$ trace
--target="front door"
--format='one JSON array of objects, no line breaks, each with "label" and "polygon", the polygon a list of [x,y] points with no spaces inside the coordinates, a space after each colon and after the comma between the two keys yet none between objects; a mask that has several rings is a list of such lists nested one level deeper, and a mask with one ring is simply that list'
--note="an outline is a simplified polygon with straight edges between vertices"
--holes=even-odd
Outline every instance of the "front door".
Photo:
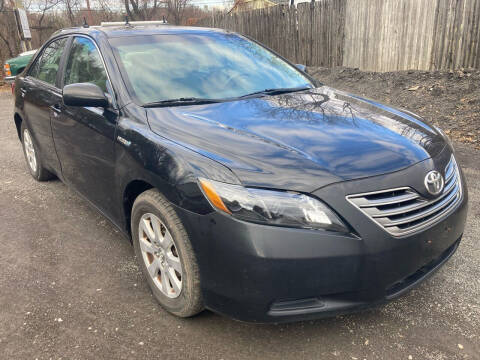
[{"label": "front door", "polygon": [[[113,182],[115,157],[114,152],[114,142],[117,116],[117,112],[113,108],[81,107],[65,106],[61,100],[58,104],[59,111],[52,111],[52,130],[57,152],[62,168],[63,177],[67,182],[105,212],[109,213],[111,206],[114,190]],[[63,85],[78,83],[92,83],[97,85],[106,93],[108,98],[113,98],[109,90],[107,73],[100,53],[92,39],[82,36],[78,36],[73,39],[68,56],[65,62],[63,78]]]}]

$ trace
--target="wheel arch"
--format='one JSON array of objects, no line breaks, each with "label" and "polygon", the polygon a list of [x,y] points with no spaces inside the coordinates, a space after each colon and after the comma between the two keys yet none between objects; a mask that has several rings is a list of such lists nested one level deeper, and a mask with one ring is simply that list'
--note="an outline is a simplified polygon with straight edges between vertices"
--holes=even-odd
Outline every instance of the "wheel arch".
[{"label": "wheel arch", "polygon": [[23,120],[21,116],[17,113],[14,114],[14,119],[17,131],[17,134],[20,140],[21,140],[21,127]]},{"label": "wheel arch", "polygon": [[199,177],[230,183],[241,183],[228,167],[199,153],[165,138],[149,130],[146,125],[140,125],[131,118],[138,118],[138,113],[134,116],[123,117],[118,121],[116,136],[129,140],[128,144],[116,144],[115,153],[116,160],[115,171],[116,202],[119,206],[112,210],[113,215],[127,235],[131,237],[132,233],[131,224],[131,213],[135,199],[146,190],[155,189],[163,195],[167,201],[176,207],[199,214],[206,214],[214,210],[203,194],[198,184]]},{"label": "wheel arch", "polygon": [[136,179],[129,182],[125,187],[123,194],[123,207],[126,230],[131,237],[131,212],[136,198],[141,194],[146,191],[150,189],[155,188],[151,183],[140,179]]}]

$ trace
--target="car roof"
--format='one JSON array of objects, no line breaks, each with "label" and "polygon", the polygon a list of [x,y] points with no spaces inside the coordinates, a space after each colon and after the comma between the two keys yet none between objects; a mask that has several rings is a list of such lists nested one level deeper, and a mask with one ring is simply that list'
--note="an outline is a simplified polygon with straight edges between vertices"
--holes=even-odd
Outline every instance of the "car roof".
[{"label": "car roof", "polygon": [[18,56],[26,56],[35,54],[38,49],[33,49],[35,50],[31,50],[20,53]]},{"label": "car roof", "polygon": [[101,34],[103,34],[109,38],[137,36],[146,35],[177,34],[197,34],[220,33],[227,33],[229,32],[221,29],[199,27],[167,25],[163,24],[155,25],[132,25],[110,26],[73,27],[59,30],[53,36],[63,35],[77,33],[88,35],[95,37]]}]

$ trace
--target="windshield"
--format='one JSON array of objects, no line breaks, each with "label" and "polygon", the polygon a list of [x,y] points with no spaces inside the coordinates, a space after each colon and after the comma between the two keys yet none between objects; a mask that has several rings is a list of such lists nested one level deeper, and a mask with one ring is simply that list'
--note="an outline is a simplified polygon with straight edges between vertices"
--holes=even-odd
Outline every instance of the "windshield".
[{"label": "windshield", "polygon": [[312,87],[312,83],[294,67],[258,44],[236,34],[217,33],[199,34],[165,35],[152,35],[112,38],[110,42],[127,78],[126,80],[135,97],[143,104],[173,99],[186,98],[219,99],[233,98],[268,89]]}]

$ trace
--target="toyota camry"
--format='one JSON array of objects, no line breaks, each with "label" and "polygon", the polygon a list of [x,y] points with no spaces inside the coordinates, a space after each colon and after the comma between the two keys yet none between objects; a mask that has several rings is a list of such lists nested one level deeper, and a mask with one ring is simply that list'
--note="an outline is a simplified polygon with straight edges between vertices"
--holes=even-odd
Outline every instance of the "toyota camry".
[{"label": "toyota camry", "polygon": [[302,66],[295,65],[253,40],[232,32],[214,29],[128,23],[124,25],[75,28],[58,31],[45,43],[15,83],[15,122],[30,173],[39,182],[56,176],[85,198],[132,241],[136,258],[154,295],[162,307],[176,316],[189,317],[207,309],[244,321],[279,322],[324,317],[356,310],[394,299],[424,280],[449,259],[460,244],[467,212],[467,187],[450,141],[443,132],[416,115],[329,87],[310,78]]}]

